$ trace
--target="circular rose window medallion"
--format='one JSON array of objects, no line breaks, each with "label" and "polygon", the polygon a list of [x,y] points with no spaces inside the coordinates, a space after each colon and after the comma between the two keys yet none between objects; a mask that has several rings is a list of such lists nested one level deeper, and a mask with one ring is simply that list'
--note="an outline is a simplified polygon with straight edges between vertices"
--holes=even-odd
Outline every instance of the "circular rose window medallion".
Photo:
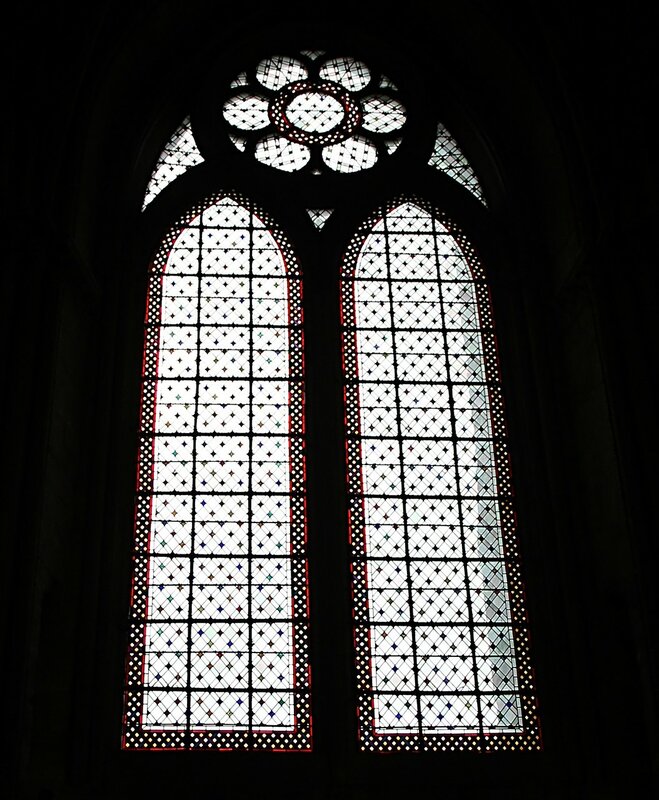
[{"label": "circular rose window medallion", "polygon": [[308,169],[317,174],[325,168],[340,172],[356,172],[371,167],[399,146],[406,117],[405,109],[397,97],[396,87],[385,77],[375,75],[362,63],[352,58],[327,58],[321,52],[302,51],[298,57],[277,56],[260,61],[255,72],[256,80],[250,80],[244,72],[231,83],[231,93],[223,105],[224,118],[231,128],[230,135],[235,146],[244,151],[250,149],[261,163],[289,172]]},{"label": "circular rose window medallion", "polygon": [[293,127],[305,132],[325,134],[338,126],[346,116],[346,112],[341,103],[329,94],[317,90],[311,85],[308,89],[294,97],[284,108],[284,119],[291,123]]}]

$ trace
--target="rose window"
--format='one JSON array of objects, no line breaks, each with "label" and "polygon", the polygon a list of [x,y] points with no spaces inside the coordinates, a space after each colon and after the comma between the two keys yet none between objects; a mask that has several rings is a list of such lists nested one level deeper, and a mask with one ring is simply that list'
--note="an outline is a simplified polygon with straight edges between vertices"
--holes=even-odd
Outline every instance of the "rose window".
[{"label": "rose window", "polygon": [[252,76],[242,72],[231,84],[231,92],[223,107],[223,117],[230,127],[230,139],[239,150],[252,154],[261,163],[288,172],[305,170],[317,175],[328,169],[345,173],[360,171],[371,167],[399,147],[407,113],[399,99],[396,87],[384,76],[376,74],[361,62],[349,57],[327,58],[322,52],[302,51],[298,57],[276,56],[260,61]]}]

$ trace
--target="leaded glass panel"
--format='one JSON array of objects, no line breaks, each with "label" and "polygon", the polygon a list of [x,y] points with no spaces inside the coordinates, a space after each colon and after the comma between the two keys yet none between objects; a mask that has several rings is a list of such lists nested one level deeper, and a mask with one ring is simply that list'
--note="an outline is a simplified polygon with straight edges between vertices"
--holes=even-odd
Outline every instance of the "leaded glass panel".
[{"label": "leaded glass panel", "polygon": [[125,748],[310,749],[310,728],[306,538],[305,529],[301,275],[292,250],[276,227],[248,202],[224,194],[195,207],[166,237],[151,267],[146,317],[133,584],[124,727]]},{"label": "leaded glass panel", "polygon": [[143,209],[169,184],[192,167],[202,162],[203,159],[197,147],[192,131],[189,118],[186,118],[173,134],[166,145],[157,162],[148,185],[143,203]]},{"label": "leaded glass panel", "polygon": [[428,164],[443,172],[469,190],[485,205],[487,205],[480,183],[473,169],[456,141],[443,124],[439,123],[437,127],[437,133],[432,155]]},{"label": "leaded glass panel", "polygon": [[342,306],[350,525],[360,741],[364,750],[475,750],[538,749],[539,743],[512,498],[502,400],[489,295],[482,268],[472,248],[451,222],[416,202],[405,201],[379,213],[364,226],[351,245],[342,270]]}]

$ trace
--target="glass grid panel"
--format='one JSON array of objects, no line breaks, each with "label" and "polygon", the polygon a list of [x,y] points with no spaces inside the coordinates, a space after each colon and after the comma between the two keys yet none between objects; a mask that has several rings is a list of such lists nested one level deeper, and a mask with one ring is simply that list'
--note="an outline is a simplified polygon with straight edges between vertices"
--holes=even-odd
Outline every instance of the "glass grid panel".
[{"label": "glass grid panel", "polygon": [[432,155],[428,163],[448,175],[473,193],[483,204],[487,205],[479,182],[471,166],[459,146],[443,124],[439,123],[437,127],[437,135]]},{"label": "glass grid panel", "polygon": [[168,185],[175,179],[192,167],[202,162],[203,158],[199,152],[192,131],[189,118],[186,118],[172,136],[159,158],[148,185],[143,203],[142,210]]},{"label": "glass grid panel", "polygon": [[320,231],[333,212],[333,209],[307,209],[307,213],[309,214],[310,218],[317,229]]},{"label": "glass grid panel", "polygon": [[503,411],[490,302],[483,271],[472,248],[450,222],[407,200],[373,216],[351,244],[342,272],[342,307],[350,522],[360,734],[361,747],[366,750],[477,750],[538,749],[539,737],[528,652],[528,637],[515,532]]},{"label": "glass grid panel", "polygon": [[310,729],[306,539],[304,498],[303,379],[301,275],[290,247],[263,214],[241,199],[223,194],[193,209],[165,239],[151,269],[145,336],[134,569],[123,746],[146,749],[310,749]]}]

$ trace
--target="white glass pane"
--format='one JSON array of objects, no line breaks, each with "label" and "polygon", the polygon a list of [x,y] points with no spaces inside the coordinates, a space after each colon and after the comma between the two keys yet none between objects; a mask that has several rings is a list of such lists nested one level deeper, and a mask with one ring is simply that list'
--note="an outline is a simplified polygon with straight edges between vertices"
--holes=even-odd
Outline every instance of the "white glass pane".
[{"label": "white glass pane", "polygon": [[175,131],[159,158],[151,177],[144,198],[143,209],[171,182],[192,167],[202,162],[203,158],[199,152],[191,130],[190,120],[186,118],[179,128]]},{"label": "white glass pane", "polygon": [[223,114],[225,119],[231,124],[244,130],[255,130],[264,128],[269,124],[268,109],[268,102],[266,98],[251,93],[243,92],[231,98],[224,103]]},{"label": "white glass pane", "polygon": [[448,131],[445,126],[440,123],[437,127],[437,134],[433,153],[428,164],[442,171],[469,190],[482,202],[486,204],[480,184],[471,166],[455,140]]},{"label": "white glass pane", "polygon": [[288,83],[306,78],[309,72],[302,62],[297,59],[286,56],[275,56],[270,58],[265,59],[258,64],[256,71],[257,80],[265,87],[274,91],[279,90]]},{"label": "white glass pane", "polygon": [[385,95],[376,95],[363,99],[363,126],[365,130],[378,133],[388,133],[399,130],[405,122],[406,114],[404,107],[398,100]]},{"label": "white glass pane", "polygon": [[309,162],[310,156],[309,147],[289,140],[277,134],[273,134],[259,141],[256,146],[255,153],[255,158],[262,163],[284,171],[292,172],[300,170]]},{"label": "white glass pane", "polygon": [[368,83],[370,79],[370,70],[362,63],[352,58],[344,57],[330,59],[322,66],[319,72],[321,78],[339,83],[346,89],[352,91],[356,91],[364,88]]},{"label": "white glass pane", "polygon": [[374,144],[363,137],[354,136],[342,142],[324,147],[322,153],[323,160],[327,166],[338,172],[349,173],[358,171],[372,167],[378,160],[377,150]]}]

